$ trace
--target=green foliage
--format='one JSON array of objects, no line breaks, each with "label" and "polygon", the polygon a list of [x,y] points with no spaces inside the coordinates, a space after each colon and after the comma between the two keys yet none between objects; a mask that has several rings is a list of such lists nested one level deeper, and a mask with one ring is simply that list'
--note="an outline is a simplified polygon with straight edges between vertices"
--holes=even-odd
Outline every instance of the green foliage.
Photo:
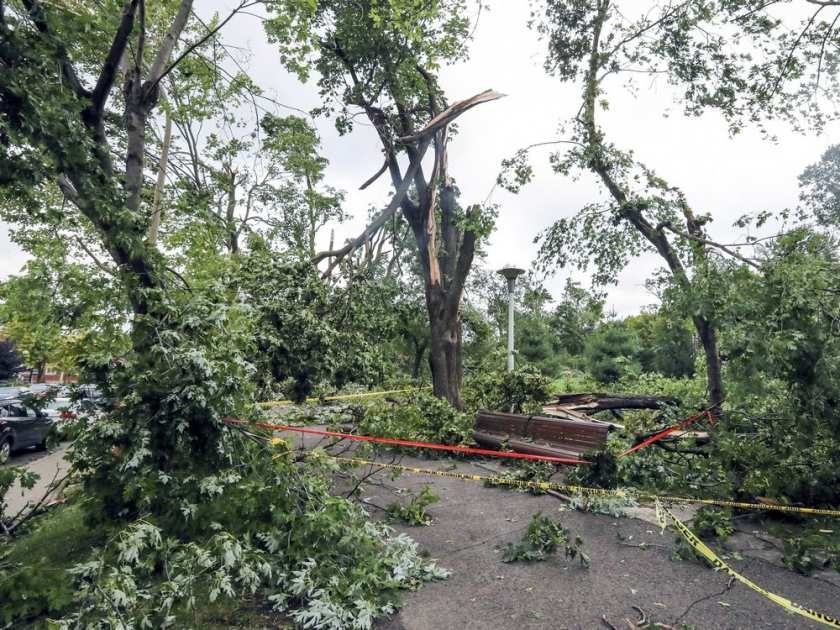
[{"label": "green foliage", "polygon": [[597,381],[608,384],[614,383],[631,374],[639,373],[641,366],[636,358],[640,349],[638,337],[626,327],[616,322],[611,322],[602,326],[588,338],[584,354],[586,364],[589,371]]},{"label": "green foliage", "polygon": [[806,211],[814,215],[822,225],[831,226],[840,225],[840,193],[836,186],[840,172],[840,145],[832,145],[826,149],[817,163],[808,166],[799,176],[800,190],[800,199]]},{"label": "green foliage", "polygon": [[700,508],[692,520],[692,531],[701,538],[711,538],[723,540],[727,538],[735,532],[731,511],[713,507],[705,506]]},{"label": "green foliage", "polygon": [[[549,462],[539,461],[526,461],[514,461],[510,463],[505,471],[500,477],[504,479],[513,481],[546,482],[557,472],[555,465]],[[492,480],[486,480],[484,485],[494,487],[510,488],[536,495],[540,495],[545,494],[545,491],[535,487],[520,488],[508,484],[496,482]]]},{"label": "green foliage", "polygon": [[388,302],[392,287],[368,283],[361,277],[351,286],[343,289],[330,287],[318,277],[317,270],[308,262],[295,262],[279,257],[258,241],[252,241],[252,251],[243,260],[235,279],[237,289],[247,296],[248,307],[252,312],[255,343],[253,360],[258,370],[258,384],[268,397],[279,386],[292,400],[301,401],[310,395],[317,386],[326,385],[339,389],[350,382],[368,384],[383,381],[385,366],[382,345],[373,342],[392,332],[395,321]]},{"label": "green foliage", "polygon": [[472,444],[473,419],[471,415],[457,410],[446,401],[438,398],[424,390],[405,396],[393,401],[384,400],[376,401],[357,406],[354,411],[357,421],[357,429],[360,434],[409,440],[423,441],[447,444]]},{"label": "green foliage", "polygon": [[783,550],[783,563],[790,569],[804,575],[810,575],[816,571],[832,569],[840,572],[840,545],[835,541],[828,540],[826,536],[815,533],[800,536],[796,536],[785,539]]},{"label": "green foliage", "polygon": [[463,396],[465,409],[473,413],[481,409],[505,411],[512,411],[516,413],[538,413],[545,402],[549,400],[551,391],[550,379],[531,366],[519,366],[512,372],[499,368],[492,370],[484,370],[471,376],[466,385]]},{"label": "green foliage", "polygon": [[840,457],[840,413],[836,398],[840,383],[840,341],[831,331],[840,312],[840,298],[836,292],[839,267],[836,242],[830,237],[799,229],[784,236],[765,250],[766,256],[761,276],[739,269],[721,271],[732,292],[721,315],[725,328],[722,351],[728,356],[732,410],[715,432],[715,458],[727,469],[737,490],[747,496],[766,496],[811,504],[840,502],[838,469],[829,463]]},{"label": "green foliage", "polygon": [[660,374],[664,376],[674,378],[691,377],[695,369],[696,352],[694,345],[694,332],[687,321],[669,317],[667,313],[647,313],[625,318],[624,323],[637,334],[639,341],[639,348],[636,355],[644,372]]},{"label": "green foliage", "polygon": [[[66,626],[126,622],[136,625],[196,627],[195,611],[209,603],[255,594],[267,598],[274,610],[285,612],[298,623],[339,630],[348,627],[369,628],[374,618],[394,611],[397,591],[446,576],[446,571],[420,558],[416,544],[382,524],[373,524],[361,509],[345,499],[329,495],[335,463],[314,453],[302,466],[288,459],[272,459],[264,450],[247,446],[242,465],[203,480],[200,502],[183,504],[180,528],[162,526],[160,519],[148,516],[114,529],[88,529],[82,504],[63,507],[38,519],[31,533],[16,539],[0,570],[0,593],[10,605],[2,609],[8,623],[49,613]],[[314,539],[329,540],[330,545],[312,545]]]},{"label": "green foliage", "polygon": [[[313,69],[319,73],[318,84],[325,102],[320,110],[327,114],[336,112],[336,126],[342,134],[352,129],[353,117],[350,105],[362,102],[377,103],[393,129],[399,129],[398,112],[392,103],[381,105],[382,86],[386,86],[386,91],[405,99],[406,110],[425,109],[425,80],[418,67],[434,72],[443,64],[465,58],[469,39],[468,3],[464,0],[447,0],[430,4],[401,0],[397,1],[367,0],[357,7],[335,0],[302,1],[285,0],[269,5],[269,20],[264,24],[270,40],[278,46],[285,67],[305,79]],[[355,76],[365,80],[355,82],[347,81],[347,67],[353,67]]]},{"label": "green foliage", "polygon": [[84,524],[84,512],[78,504],[70,504],[52,509],[26,525],[27,531],[9,542],[4,552],[0,553],[0,598],[5,603],[0,609],[0,622],[13,625],[17,621],[36,618],[46,615],[58,616],[73,603],[76,588],[66,573],[74,564],[88,557],[92,547],[102,543],[102,534],[88,529]]},{"label": "green foliage", "polygon": [[620,518],[626,516],[626,508],[631,507],[636,507],[638,504],[632,490],[625,490],[619,494],[601,495],[582,492],[574,494],[569,504],[571,508],[582,511],[608,515],[616,518]]},{"label": "green foliage", "polygon": [[572,539],[568,531],[559,521],[555,521],[539,512],[533,516],[521,541],[517,543],[508,543],[502,550],[502,562],[531,561],[542,561],[556,553],[559,548],[563,547],[566,558],[573,559],[577,556],[582,566],[588,567],[590,562],[588,556],[582,551],[583,541],[578,535]]},{"label": "green foliage", "polygon": [[426,510],[427,507],[439,501],[439,496],[433,492],[431,485],[425,484],[419,494],[412,495],[410,501],[405,505],[396,502],[391,504],[387,507],[387,514],[393,518],[400,520],[409,525],[418,526],[426,526],[432,524],[432,518]]},{"label": "green foliage", "polygon": [[567,476],[568,483],[587,487],[608,488],[615,488],[619,482],[618,472],[619,468],[617,454],[608,447],[601,450],[587,452],[584,457],[591,464],[575,466]]},{"label": "green foliage", "polygon": [[569,354],[575,356],[582,354],[586,346],[587,339],[604,319],[604,301],[600,296],[593,294],[568,279],[563,293],[552,315],[552,327],[558,347]]}]

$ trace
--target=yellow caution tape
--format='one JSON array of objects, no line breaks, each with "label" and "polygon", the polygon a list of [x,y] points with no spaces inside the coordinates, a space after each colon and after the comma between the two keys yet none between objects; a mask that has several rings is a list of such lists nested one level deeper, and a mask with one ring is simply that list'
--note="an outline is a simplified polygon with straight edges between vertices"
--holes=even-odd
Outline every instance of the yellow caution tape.
[{"label": "yellow caution tape", "polygon": [[[322,397],[312,397],[305,399],[305,402],[334,401],[339,400],[364,398],[419,391],[430,388],[432,386],[427,386],[419,388],[410,388],[384,391],[368,392],[353,394],[341,395]],[[260,408],[269,408],[275,406],[290,404],[294,404],[293,400],[273,400],[259,403]]]},{"label": "yellow caution tape", "polygon": [[641,493],[588,487],[550,482],[542,482],[494,477],[420,468],[354,458],[334,457],[335,459],[359,465],[371,465],[383,468],[388,468],[404,472],[474,481],[482,481],[497,485],[505,485],[525,489],[552,490],[564,492],[605,496],[630,497],[639,500],[711,505],[742,509],[783,511],[840,518],[840,510],[813,508],[760,503],[739,502],[713,499],[659,495],[651,493]]},{"label": "yellow caution tape", "polygon": [[[669,510],[662,505],[660,500],[678,500],[682,502],[699,502],[708,503],[715,500],[697,500],[684,497],[660,497],[651,494],[635,495],[639,498],[654,498],[657,519],[664,532],[669,517],[678,531],[689,544],[712,564],[715,569],[723,571],[743,584],[791,612],[835,628],[840,628],[840,620],[830,616],[804,607],[776,594],[769,592],[735,571],[721,559]],[[610,490],[547,482],[537,482],[446,471],[426,469],[354,458],[333,457],[335,459],[355,464],[368,465],[392,469],[404,472],[474,481],[485,481],[497,484],[526,488],[562,490],[580,493],[617,496],[634,496],[622,490]],[[799,508],[810,513],[830,513],[835,516],[840,516],[840,511]],[[754,508],[763,504],[756,504],[733,502],[724,502],[742,507],[747,506]],[[778,507],[791,507],[766,504],[762,509],[774,509]]]},{"label": "yellow caution tape", "polygon": [[824,624],[834,628],[840,628],[840,620],[830,616],[801,606],[784,597],[774,594],[759,586],[744,576],[734,570],[722,560],[683,523],[669,510],[656,501],[657,517],[660,521],[660,525],[666,525],[665,517],[670,519],[679,533],[692,547],[697,552],[709,561],[716,570],[722,571],[751,589],[769,599],[786,610],[790,612]]},{"label": "yellow caution tape", "polygon": [[793,506],[788,505],[731,501],[725,500],[673,496],[649,494],[640,495],[641,498],[652,499],[657,499],[671,503],[684,503],[710,505],[748,510],[767,510],[792,513],[797,513],[833,517],[840,517],[840,510]]}]

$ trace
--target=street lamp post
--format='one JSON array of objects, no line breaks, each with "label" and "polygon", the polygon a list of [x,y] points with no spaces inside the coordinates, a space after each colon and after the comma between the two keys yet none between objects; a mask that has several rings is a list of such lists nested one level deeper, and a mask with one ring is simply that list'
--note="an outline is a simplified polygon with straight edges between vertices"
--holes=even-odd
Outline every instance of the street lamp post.
[{"label": "street lamp post", "polygon": [[514,367],[514,294],[516,278],[526,272],[522,269],[509,264],[497,271],[507,280],[508,290],[508,328],[507,351],[507,367],[508,371],[513,371]]}]

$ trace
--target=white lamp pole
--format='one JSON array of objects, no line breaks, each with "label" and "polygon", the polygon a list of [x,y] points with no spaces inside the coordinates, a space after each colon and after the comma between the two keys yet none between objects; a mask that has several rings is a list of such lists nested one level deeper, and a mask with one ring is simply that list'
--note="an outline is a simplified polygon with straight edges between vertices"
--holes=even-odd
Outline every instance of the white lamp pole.
[{"label": "white lamp pole", "polygon": [[507,351],[507,367],[508,371],[514,371],[514,294],[516,278],[526,272],[522,269],[513,265],[507,265],[497,272],[505,278],[506,278],[508,286],[508,328]]}]

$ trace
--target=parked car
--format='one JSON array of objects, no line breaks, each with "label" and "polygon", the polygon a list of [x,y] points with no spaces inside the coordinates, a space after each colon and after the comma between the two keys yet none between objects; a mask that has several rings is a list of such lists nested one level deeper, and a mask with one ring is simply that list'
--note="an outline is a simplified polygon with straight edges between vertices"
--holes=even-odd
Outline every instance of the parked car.
[{"label": "parked car", "polygon": [[15,398],[19,396],[22,392],[22,388],[18,387],[0,387],[0,400],[11,398]]},{"label": "parked car", "polygon": [[5,464],[11,456],[12,430],[8,423],[3,420],[0,420],[0,465]]},{"label": "parked car", "polygon": [[75,415],[72,410],[73,406],[73,401],[68,397],[64,396],[60,396],[47,403],[45,407],[42,410],[44,414],[54,420],[65,419],[72,419]]},{"label": "parked car", "polygon": [[47,443],[47,436],[53,424],[53,419],[46,414],[28,407],[20,398],[0,399],[0,445],[0,462],[5,462],[13,451],[34,447],[40,450],[46,449]]}]

